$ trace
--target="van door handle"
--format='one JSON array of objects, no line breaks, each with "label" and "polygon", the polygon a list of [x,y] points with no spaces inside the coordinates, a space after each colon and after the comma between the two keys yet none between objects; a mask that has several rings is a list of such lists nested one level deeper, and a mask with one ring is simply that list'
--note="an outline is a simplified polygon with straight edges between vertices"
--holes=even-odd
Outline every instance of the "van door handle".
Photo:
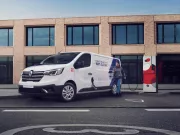
[{"label": "van door handle", "polygon": [[92,75],[92,73],[88,73],[88,75]]}]

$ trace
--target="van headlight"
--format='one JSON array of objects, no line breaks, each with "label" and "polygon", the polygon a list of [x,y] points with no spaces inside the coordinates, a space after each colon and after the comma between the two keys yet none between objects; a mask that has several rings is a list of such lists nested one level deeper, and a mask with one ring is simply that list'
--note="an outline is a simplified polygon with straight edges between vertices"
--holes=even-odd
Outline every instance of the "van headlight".
[{"label": "van headlight", "polygon": [[53,76],[59,75],[63,72],[64,68],[58,68],[60,69],[55,69],[46,71],[45,70],[44,75]]}]

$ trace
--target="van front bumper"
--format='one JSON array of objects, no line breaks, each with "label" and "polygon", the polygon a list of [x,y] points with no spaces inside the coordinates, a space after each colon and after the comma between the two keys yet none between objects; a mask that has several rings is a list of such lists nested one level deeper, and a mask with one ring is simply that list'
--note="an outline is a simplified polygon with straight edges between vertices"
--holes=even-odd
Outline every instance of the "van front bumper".
[{"label": "van front bumper", "polygon": [[25,95],[54,95],[61,94],[63,87],[63,86],[50,85],[40,86],[35,86],[32,88],[24,88],[23,85],[19,85],[19,89],[18,90],[20,94]]}]

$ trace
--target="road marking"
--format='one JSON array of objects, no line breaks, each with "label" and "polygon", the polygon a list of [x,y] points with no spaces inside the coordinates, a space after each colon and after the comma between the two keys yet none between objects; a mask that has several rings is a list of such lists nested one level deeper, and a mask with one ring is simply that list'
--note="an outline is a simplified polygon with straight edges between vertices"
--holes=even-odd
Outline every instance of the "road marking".
[{"label": "road marking", "polygon": [[[105,131],[101,131],[98,129],[97,128],[105,127],[106,128],[119,128],[119,132],[120,131],[123,129],[126,131],[122,134],[133,134],[138,131],[138,132],[142,133],[141,131],[155,132],[158,133],[169,135],[180,135],[180,132],[178,132],[170,130],[154,128],[146,127],[131,126],[123,125],[109,125],[91,124],[55,124],[51,125],[42,125],[30,126],[17,128],[6,131],[2,133],[0,133],[0,135],[14,135],[28,130],[41,129],[43,131],[47,131],[45,132],[51,131],[55,128],[61,127],[60,129],[64,128],[65,126],[67,131],[71,131],[72,127],[80,127],[82,128],[81,132],[83,131],[83,133],[88,131],[87,129],[83,130],[85,128],[90,127],[96,128],[96,130],[92,129],[91,129],[90,133],[92,131],[98,133],[105,133]],[[113,134],[116,134],[116,132],[113,132]],[[69,127],[69,129],[66,128]],[[118,131],[117,134],[119,134]],[[107,134],[107,131],[106,132]]]},{"label": "road marking", "polygon": [[96,129],[85,129],[77,131],[73,131],[61,130],[55,130],[55,128],[44,128],[43,131],[51,133],[56,133],[63,134],[61,133],[68,134],[76,134],[91,133],[96,133],[106,135],[104,134],[109,135],[127,135],[125,134],[129,135],[134,134],[138,134],[139,132],[138,130],[132,129],[124,129],[124,131],[120,132],[103,131]]},{"label": "road marking", "polygon": [[34,110],[30,109],[32,110],[28,109],[25,109],[21,110],[4,110],[1,112],[88,112],[91,110],[47,110],[49,109],[45,110],[40,110],[32,109]]},{"label": "road marking", "polygon": [[124,99],[127,101],[133,102],[137,102],[141,103],[145,101],[142,99]]},{"label": "road marking", "polygon": [[166,112],[164,111],[169,112],[176,111],[180,111],[180,109],[144,109],[147,111],[155,111],[159,112],[157,111],[161,112],[163,111]]}]

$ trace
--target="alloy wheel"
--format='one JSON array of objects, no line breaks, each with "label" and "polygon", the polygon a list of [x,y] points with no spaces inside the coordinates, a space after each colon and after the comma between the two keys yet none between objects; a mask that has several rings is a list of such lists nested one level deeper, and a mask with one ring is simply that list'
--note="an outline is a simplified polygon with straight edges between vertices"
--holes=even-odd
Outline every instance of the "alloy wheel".
[{"label": "alloy wheel", "polygon": [[62,92],[62,96],[66,101],[70,101],[74,96],[74,89],[71,85],[67,85],[63,88]]}]

